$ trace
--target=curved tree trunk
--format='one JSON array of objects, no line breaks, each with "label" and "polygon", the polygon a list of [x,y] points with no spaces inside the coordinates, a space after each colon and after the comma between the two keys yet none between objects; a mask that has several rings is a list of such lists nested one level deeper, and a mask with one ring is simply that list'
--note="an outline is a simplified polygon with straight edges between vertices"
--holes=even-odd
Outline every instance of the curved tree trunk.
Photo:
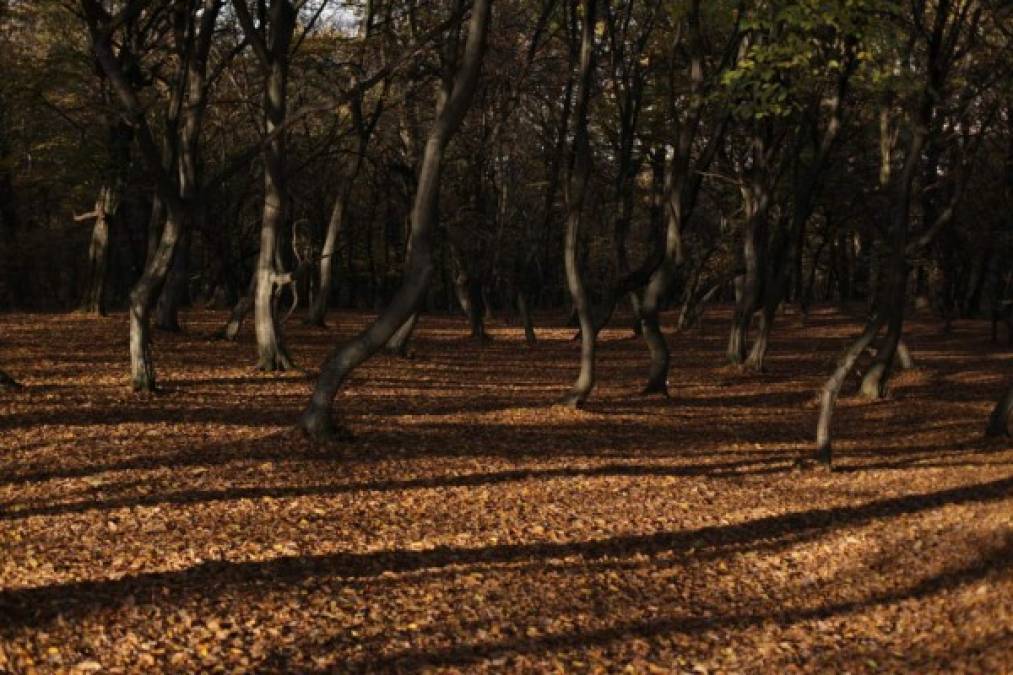
[{"label": "curved tree trunk", "polygon": [[385,343],[384,348],[387,353],[403,358],[407,358],[410,355],[408,346],[418,321],[418,312],[414,311],[410,316]]},{"label": "curved tree trunk", "polygon": [[877,316],[868,322],[862,334],[853,341],[840,360],[835,371],[823,386],[820,395],[820,414],[817,426],[817,442],[816,453],[812,459],[828,468],[832,466],[832,418],[837,398],[845,380],[859,357],[872,341],[885,323],[884,317]]},{"label": "curved tree trunk", "polygon": [[451,84],[446,81],[439,97],[438,108],[421,161],[411,221],[410,245],[411,251],[402,283],[392,300],[372,324],[351,340],[335,349],[323,364],[312,397],[299,422],[300,428],[312,438],[322,440],[342,435],[332,418],[333,399],[341,385],[352,371],[382,347],[416,310],[422,301],[433,272],[431,237],[438,215],[438,196],[445,148],[459,127],[473,96],[483,58],[491,10],[491,0],[474,0],[463,58],[460,67]]},{"label": "curved tree trunk", "polygon": [[582,0],[580,63],[577,91],[575,95],[575,133],[570,161],[566,198],[567,213],[564,246],[564,261],[566,281],[580,329],[581,345],[580,366],[578,376],[570,391],[562,400],[562,404],[575,408],[580,407],[592,391],[595,380],[595,358],[597,330],[580,268],[579,246],[584,204],[588,179],[590,174],[591,151],[588,133],[588,109],[594,73],[594,33],[597,0]]},{"label": "curved tree trunk", "polygon": [[333,272],[335,255],[337,248],[337,242],[341,232],[346,213],[349,188],[343,186],[339,192],[332,210],[321,251],[319,270],[319,281],[316,295],[313,299],[306,321],[308,325],[324,327],[326,314],[329,305],[333,281]]},{"label": "curved tree trunk", "polygon": [[129,307],[130,335],[129,340],[132,388],[137,392],[153,392],[156,385],[155,371],[150,352],[150,313],[164,284],[181,233],[180,217],[175,208],[169,207],[166,220],[159,242],[141,277],[131,291]]},{"label": "curved tree trunk", "polygon": [[1010,436],[1009,422],[1012,414],[1013,416],[1013,385],[1011,385],[997,402],[990,416],[985,434],[989,437]]},{"label": "curved tree trunk", "polygon": [[246,291],[237,301],[234,305],[226,324],[219,332],[216,337],[222,338],[231,341],[237,340],[243,322],[253,308],[253,300],[256,289],[257,281],[257,275],[255,271],[251,276],[250,282]]},{"label": "curved tree trunk", "polygon": [[760,315],[757,329],[757,333],[745,362],[745,367],[756,372],[763,372],[765,368],[765,359],[769,344],[769,339],[776,314],[777,306],[771,302],[765,302]]}]

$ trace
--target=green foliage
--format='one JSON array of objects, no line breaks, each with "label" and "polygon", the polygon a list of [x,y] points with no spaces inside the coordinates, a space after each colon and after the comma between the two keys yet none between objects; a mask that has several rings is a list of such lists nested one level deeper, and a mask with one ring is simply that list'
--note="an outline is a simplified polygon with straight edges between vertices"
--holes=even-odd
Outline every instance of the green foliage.
[{"label": "green foliage", "polygon": [[860,52],[860,47],[867,38],[874,14],[885,10],[886,0],[805,0],[798,2],[762,2],[750,8],[742,19],[743,40],[735,66],[722,76],[723,94],[734,107],[737,117],[744,120],[787,116],[810,101],[813,93],[823,90]]}]

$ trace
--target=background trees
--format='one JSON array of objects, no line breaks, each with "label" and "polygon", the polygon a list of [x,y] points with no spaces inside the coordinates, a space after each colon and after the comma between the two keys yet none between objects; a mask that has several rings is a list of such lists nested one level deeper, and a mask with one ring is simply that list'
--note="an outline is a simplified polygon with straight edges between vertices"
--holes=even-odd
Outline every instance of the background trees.
[{"label": "background trees", "polygon": [[699,0],[502,0],[483,28],[481,74],[472,66],[473,28],[488,6],[462,1],[438,8],[411,0],[263,0],[88,0],[41,3],[7,0],[0,4],[0,59],[6,76],[0,90],[0,306],[46,309],[130,309],[133,386],[144,391],[155,386],[148,325],[179,330],[178,308],[196,304],[235,309],[226,335],[235,339],[243,316],[253,310],[258,365],[266,371],[291,367],[281,328],[290,308],[301,305],[317,326],[331,307],[377,309],[382,316],[353,359],[331,364],[304,425],[315,433],[331,429],[322,417],[346,372],[383,342],[403,353],[419,310],[462,311],[480,341],[487,316],[518,314],[533,345],[538,311],[574,311],[582,341],[582,376],[567,400],[577,405],[590,394],[596,335],[625,298],[651,357],[644,392],[666,393],[671,358],[660,310],[679,308],[678,329],[689,325],[707,301],[735,303],[725,355],[732,363],[763,371],[769,349],[777,349],[776,317],[788,303],[804,316],[813,302],[835,302],[865,325],[823,388],[819,459],[829,462],[833,405],[852,369],[874,351],[859,388],[867,398],[882,397],[905,351],[904,312],[932,311],[945,329],[954,317],[985,317],[1007,311],[1013,280],[1013,94],[1010,59],[1013,13],[1007,4],[980,0],[855,1]]}]

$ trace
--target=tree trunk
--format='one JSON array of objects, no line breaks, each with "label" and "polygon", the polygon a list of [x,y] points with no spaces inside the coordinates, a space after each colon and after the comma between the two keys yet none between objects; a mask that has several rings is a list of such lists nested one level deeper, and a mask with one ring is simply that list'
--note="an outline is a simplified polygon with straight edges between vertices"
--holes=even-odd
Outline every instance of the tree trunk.
[{"label": "tree trunk", "polygon": [[582,0],[583,15],[581,22],[580,64],[575,111],[575,133],[569,167],[566,195],[567,214],[564,247],[565,276],[573,307],[578,319],[581,339],[580,366],[578,376],[569,393],[563,398],[562,403],[573,408],[581,407],[592,390],[595,382],[595,358],[597,331],[580,267],[580,235],[587,184],[590,173],[591,151],[588,130],[588,109],[594,74],[594,31],[597,0]]},{"label": "tree trunk", "polygon": [[347,216],[348,204],[354,184],[362,165],[365,151],[365,142],[360,142],[359,150],[352,170],[341,186],[332,209],[321,252],[319,273],[318,292],[312,303],[306,323],[312,325],[323,327],[330,300],[333,282],[333,273],[338,241]]},{"label": "tree trunk", "polygon": [[[278,264],[280,231],[286,217],[288,201],[285,183],[286,175],[286,151],[284,133],[276,133],[264,148],[264,199],[259,252],[256,269],[257,283],[254,299],[254,317],[259,369],[267,372],[291,369],[293,365],[284,342],[282,329],[276,313],[275,290],[283,273]],[[271,4],[271,40],[263,66],[265,70],[264,112],[266,133],[271,134],[284,125],[287,112],[287,92],[290,44],[296,21],[296,12],[289,0],[277,0]]]},{"label": "tree trunk", "polygon": [[1009,423],[1010,418],[1013,413],[1013,385],[1011,385],[997,402],[990,416],[985,434],[989,437],[1010,436]]},{"label": "tree trunk", "polygon": [[537,339],[532,320],[525,293],[519,290],[516,295],[516,303],[519,316],[523,325],[526,343],[529,347],[533,347],[536,343]]},{"label": "tree trunk", "polygon": [[231,311],[230,316],[226,324],[218,333],[218,337],[231,341],[236,341],[238,337],[243,322],[253,307],[253,299],[256,291],[257,281],[257,275],[255,271],[251,276],[250,282],[246,291],[238,300]]},{"label": "tree trunk", "polygon": [[752,167],[744,181],[742,189],[746,221],[743,228],[742,259],[744,267],[741,284],[741,294],[738,295],[727,347],[727,360],[733,364],[744,364],[746,360],[747,333],[753,317],[760,307],[765,293],[766,280],[765,276],[768,264],[768,211],[770,199],[768,168],[770,152],[769,142],[758,132],[752,139]]},{"label": "tree trunk", "polygon": [[150,315],[160,291],[164,284],[181,233],[180,215],[175,208],[169,208],[160,239],[152,257],[148,262],[142,275],[131,291],[129,304],[130,334],[129,340],[132,389],[141,392],[153,392],[156,385],[155,371],[150,352]]},{"label": "tree trunk", "polygon": [[116,186],[106,185],[101,188],[95,205],[94,216],[95,220],[89,250],[89,256],[85,290],[80,306],[79,311],[104,317],[106,311],[106,291],[109,266],[109,256],[112,221],[118,208],[120,196]]},{"label": "tree trunk", "polygon": [[820,396],[820,413],[817,429],[817,442],[816,453],[812,459],[828,468],[832,467],[832,418],[837,398],[845,380],[859,357],[872,341],[885,323],[885,318],[877,316],[870,320],[862,334],[850,345],[839,362],[835,371],[823,386]]},{"label": "tree trunk", "polygon": [[160,330],[179,333],[182,329],[179,322],[179,310],[186,300],[189,285],[188,278],[190,238],[190,227],[184,227],[166,282],[158,301],[156,309],[156,327]]},{"label": "tree trunk", "polygon": [[745,367],[756,372],[763,372],[765,368],[765,357],[768,350],[769,340],[778,305],[771,302],[766,302],[761,312],[757,329],[757,333],[750,351],[745,361]]},{"label": "tree trunk", "polygon": [[447,145],[459,127],[473,96],[483,58],[489,22],[491,0],[474,0],[463,59],[451,86],[446,80],[439,97],[437,113],[420,163],[419,176],[411,218],[411,251],[403,280],[393,299],[372,324],[354,338],[336,349],[323,364],[312,397],[299,422],[300,428],[312,438],[322,440],[341,435],[332,417],[333,399],[343,382],[354,369],[380,349],[417,309],[422,301],[433,272],[431,237],[438,215],[438,198],[444,153]]},{"label": "tree trunk", "polygon": [[471,338],[482,343],[490,340],[485,329],[485,312],[486,304],[481,282],[473,276],[470,270],[468,261],[455,244],[451,243],[449,247],[453,267],[452,278],[455,292],[462,310],[468,319]]},{"label": "tree trunk", "polygon": [[408,318],[387,341],[384,346],[384,350],[389,354],[403,358],[407,358],[410,356],[409,343],[417,324],[419,316],[418,311],[414,311]]}]

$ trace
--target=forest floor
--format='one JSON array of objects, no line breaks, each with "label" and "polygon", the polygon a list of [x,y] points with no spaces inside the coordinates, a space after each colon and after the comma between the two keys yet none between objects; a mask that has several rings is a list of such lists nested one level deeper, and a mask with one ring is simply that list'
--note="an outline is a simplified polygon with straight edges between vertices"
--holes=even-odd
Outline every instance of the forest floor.
[{"label": "forest floor", "polygon": [[[1013,667],[1013,446],[981,437],[987,413],[1013,371],[1010,348],[990,344],[985,323],[958,321],[947,336],[932,319],[912,320],[909,341],[919,368],[897,376],[890,399],[870,404],[843,397],[836,420],[838,472],[795,472],[792,461],[811,447],[815,424],[814,394],[857,324],[825,308],[801,326],[797,316],[778,319],[767,375],[747,374],[722,365],[728,310],[715,310],[700,329],[673,336],[672,399],[637,396],[646,363],[645,348],[624,329],[606,330],[600,351],[599,386],[583,412],[551,406],[574,378],[579,346],[557,322],[529,351],[518,328],[494,321],[486,346],[467,341],[462,318],[424,316],[411,361],[379,356],[357,371],[337,400],[344,421],[358,436],[353,443],[316,448],[291,427],[311,389],[307,373],[264,374],[252,370],[252,335],[235,344],[207,339],[225,318],[220,313],[186,313],[184,334],[156,334],[155,356],[163,394],[138,399],[126,389],[126,319],[55,315],[4,315],[1,364],[27,388],[0,396],[0,671],[453,671],[812,672],[939,671],[1010,672]],[[314,370],[334,342],[365,324],[367,314],[333,314],[328,331],[289,322],[288,339],[297,363]]]}]

